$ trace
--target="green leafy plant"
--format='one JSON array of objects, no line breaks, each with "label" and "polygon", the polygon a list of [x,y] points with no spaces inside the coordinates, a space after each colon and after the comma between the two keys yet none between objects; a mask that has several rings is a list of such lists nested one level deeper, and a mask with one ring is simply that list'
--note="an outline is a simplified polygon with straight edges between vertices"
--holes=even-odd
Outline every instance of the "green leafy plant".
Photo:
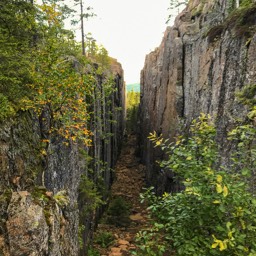
[{"label": "green leafy plant", "polygon": [[66,190],[61,190],[63,191],[59,191],[53,196],[53,200],[61,207],[64,207],[68,205],[70,200],[69,198]]},{"label": "green leafy plant", "polygon": [[134,92],[133,90],[129,92],[127,92],[127,102],[126,107],[127,111],[126,124],[127,131],[130,133],[135,132],[137,128],[138,111],[139,107],[140,97],[140,92]]},{"label": "green leafy plant", "polygon": [[85,227],[84,225],[80,224],[78,228],[78,238],[79,248],[82,249],[83,249],[84,245],[83,236],[82,238],[83,234],[84,230],[85,232]]},{"label": "green leafy plant", "polygon": [[13,116],[15,113],[15,111],[12,105],[8,100],[7,97],[0,93],[0,120],[4,120],[5,118]]},{"label": "green leafy plant", "polygon": [[118,196],[119,197],[114,198],[111,201],[107,210],[107,223],[117,226],[128,226],[130,223],[129,215],[130,213],[130,206],[128,202],[122,197]]},{"label": "green leafy plant", "polygon": [[[149,204],[149,209],[154,222],[149,229],[138,235],[139,250],[136,255],[145,255],[144,251],[147,250],[148,255],[161,255],[167,251],[174,251],[176,255],[189,256],[222,255],[229,256],[256,255],[256,245],[255,241],[256,231],[256,199],[250,191],[248,180],[256,165],[255,158],[255,145],[252,141],[255,136],[255,128],[253,134],[250,126],[240,126],[230,133],[231,138],[238,135],[240,142],[237,153],[232,156],[230,167],[220,165],[220,157],[215,140],[216,130],[211,122],[210,117],[203,114],[191,124],[189,137],[178,136],[172,144],[153,133],[149,137],[154,144],[167,152],[169,158],[159,164],[163,167],[172,170],[184,185],[184,190],[178,193],[172,194],[166,193],[161,196],[155,195],[151,187],[142,197],[142,201],[146,200]],[[251,157],[248,163],[248,156],[249,152]]]},{"label": "green leafy plant", "polygon": [[93,213],[100,206],[104,204],[102,200],[102,196],[98,191],[97,185],[85,175],[81,175],[81,180],[79,186],[79,201],[83,203],[83,205],[80,209],[80,217],[83,219],[87,217],[88,215]]},{"label": "green leafy plant", "polygon": [[114,238],[113,234],[109,232],[103,231],[104,232],[97,233],[94,239],[95,243],[99,245],[103,248],[107,248],[114,242]]},{"label": "green leafy plant", "polygon": [[89,256],[100,256],[100,254],[98,250],[92,247],[89,247],[87,254]]},{"label": "green leafy plant", "polygon": [[36,202],[41,205],[44,205],[49,203],[50,202],[50,198],[46,196],[47,189],[43,186],[35,186],[31,192],[32,196],[35,201]]},{"label": "green leafy plant", "polygon": [[206,35],[209,36],[209,42],[213,42],[218,39],[222,37],[219,37],[227,30],[231,31],[232,34],[237,37],[243,37],[247,38],[247,40],[246,44],[247,46],[250,42],[255,32],[255,27],[254,16],[256,8],[256,6],[255,2],[254,2],[250,0],[246,1],[241,1],[239,8],[235,8],[234,6],[236,1],[231,1],[233,2],[231,6],[230,14],[227,17],[222,23],[210,28]]}]

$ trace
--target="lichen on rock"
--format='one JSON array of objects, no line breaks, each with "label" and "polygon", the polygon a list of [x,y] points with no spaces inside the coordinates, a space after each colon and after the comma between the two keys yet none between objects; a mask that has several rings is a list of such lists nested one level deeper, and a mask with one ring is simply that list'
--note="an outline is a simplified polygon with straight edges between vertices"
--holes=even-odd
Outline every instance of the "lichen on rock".
[{"label": "lichen on rock", "polygon": [[249,5],[243,6],[235,10],[230,11],[229,1],[209,1],[203,2],[195,0],[190,1],[185,10],[178,15],[173,26],[167,28],[160,47],[146,56],[144,68],[141,73],[140,135],[140,145],[143,152],[143,161],[147,166],[147,181],[155,186],[160,194],[165,190],[177,191],[179,188],[171,173],[159,168],[155,161],[164,157],[160,150],[152,146],[146,137],[151,132],[156,131],[158,135],[162,134],[166,138],[172,138],[181,123],[188,127],[193,119],[198,117],[202,112],[210,114],[214,119],[217,129],[217,140],[222,150],[223,162],[225,162],[231,146],[227,139],[227,133],[233,126],[236,120],[245,118],[247,109],[236,100],[236,93],[246,85],[256,83],[255,53],[256,41],[256,26],[255,13],[256,3],[252,1]]},{"label": "lichen on rock", "polygon": [[39,256],[48,254],[48,236],[49,228],[46,222],[43,209],[42,207],[34,202],[31,194],[26,191],[22,191],[18,192],[13,192],[11,200],[8,209],[7,214],[8,212],[7,228],[10,247],[10,254],[14,256],[27,255],[37,255]]}]

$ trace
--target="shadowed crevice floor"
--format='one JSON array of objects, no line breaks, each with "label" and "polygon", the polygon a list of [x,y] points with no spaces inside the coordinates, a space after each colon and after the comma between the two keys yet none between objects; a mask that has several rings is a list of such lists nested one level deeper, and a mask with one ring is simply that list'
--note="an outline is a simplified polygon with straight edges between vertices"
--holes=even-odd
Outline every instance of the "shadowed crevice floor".
[{"label": "shadowed crevice floor", "polygon": [[122,220],[120,220],[121,224],[119,227],[109,224],[106,216],[107,212],[103,218],[103,224],[99,224],[95,236],[99,236],[104,233],[112,233],[114,240],[108,248],[103,248],[98,244],[94,242],[94,247],[99,251],[101,256],[125,256],[132,255],[131,252],[135,247],[134,242],[136,233],[146,227],[147,219],[147,215],[146,206],[140,203],[139,195],[142,191],[142,188],[145,187],[145,167],[140,163],[139,159],[135,156],[136,146],[136,136],[129,136],[123,148],[115,169],[115,179],[111,189],[111,198],[122,198],[125,202],[129,204],[130,212],[129,216],[127,216],[129,222],[125,221],[122,226]]}]

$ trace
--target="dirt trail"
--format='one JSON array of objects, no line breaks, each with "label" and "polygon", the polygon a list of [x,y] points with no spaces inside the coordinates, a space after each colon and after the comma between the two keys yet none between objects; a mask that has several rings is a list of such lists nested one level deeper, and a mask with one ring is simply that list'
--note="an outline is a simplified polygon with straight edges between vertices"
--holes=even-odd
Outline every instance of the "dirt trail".
[{"label": "dirt trail", "polygon": [[126,256],[131,255],[131,250],[135,248],[134,241],[136,233],[144,228],[147,222],[147,217],[146,207],[141,204],[139,199],[139,195],[142,191],[142,188],[145,187],[145,167],[139,163],[139,159],[135,157],[136,144],[136,140],[135,136],[129,136],[127,142],[123,148],[115,169],[116,178],[111,189],[111,197],[113,198],[120,197],[130,204],[129,224],[124,227],[116,227],[115,225],[103,224],[98,224],[97,234],[104,232],[112,233],[116,240],[107,248],[101,248],[97,246],[101,256]]}]

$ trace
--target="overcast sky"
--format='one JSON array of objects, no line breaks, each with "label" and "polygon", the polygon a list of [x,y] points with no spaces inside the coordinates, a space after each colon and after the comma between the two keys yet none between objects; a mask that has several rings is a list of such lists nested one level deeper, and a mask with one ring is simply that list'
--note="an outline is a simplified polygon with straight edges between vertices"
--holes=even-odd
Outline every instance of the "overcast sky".
[{"label": "overcast sky", "polygon": [[85,8],[89,6],[93,7],[94,11],[97,15],[97,17],[92,18],[84,24],[86,33],[91,32],[93,37],[97,40],[98,44],[102,44],[108,51],[110,56],[115,58],[122,64],[125,74],[125,80],[127,84],[140,82],[140,72],[144,64],[145,55],[160,45],[166,26],[165,22],[168,16],[168,12],[169,0],[85,0]]}]

